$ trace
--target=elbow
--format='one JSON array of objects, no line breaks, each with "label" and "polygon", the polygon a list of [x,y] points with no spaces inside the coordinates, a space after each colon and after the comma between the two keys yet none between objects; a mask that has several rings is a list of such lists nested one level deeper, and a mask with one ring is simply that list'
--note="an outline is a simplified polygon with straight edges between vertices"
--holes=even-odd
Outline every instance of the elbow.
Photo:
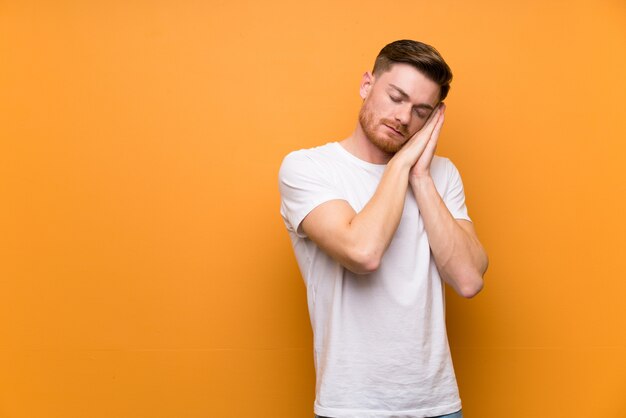
[{"label": "elbow", "polygon": [[469,280],[465,283],[459,286],[458,292],[461,296],[465,298],[470,299],[476,296],[482,289],[484,285],[483,279],[479,275],[479,277]]},{"label": "elbow", "polygon": [[382,254],[378,254],[374,251],[370,251],[363,249],[357,249],[349,257],[349,262],[344,265],[349,270],[360,275],[373,273],[373,272],[377,271],[381,264]]},{"label": "elbow", "polygon": [[483,288],[485,284],[482,274],[475,272],[477,273],[468,274],[464,279],[459,282],[458,286],[457,293],[467,299],[470,299],[480,293]]},{"label": "elbow", "polygon": [[477,295],[483,289],[484,285],[484,281],[483,277],[488,267],[488,259],[485,253],[483,259],[477,271],[472,272],[468,273],[465,279],[459,287],[459,294],[465,298],[470,299]]}]

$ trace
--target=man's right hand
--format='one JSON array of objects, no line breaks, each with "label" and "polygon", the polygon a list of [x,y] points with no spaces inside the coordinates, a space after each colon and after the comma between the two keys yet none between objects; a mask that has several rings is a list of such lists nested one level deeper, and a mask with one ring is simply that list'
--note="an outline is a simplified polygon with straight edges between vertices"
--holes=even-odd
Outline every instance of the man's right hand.
[{"label": "man's right hand", "polygon": [[[432,141],[436,144],[441,127],[443,123],[443,114],[445,110],[445,105],[442,101],[432,112],[429,118],[421,129],[414,134],[394,156],[391,160],[396,160],[401,164],[403,168],[407,168],[411,169],[417,162],[420,158],[428,145]],[[432,155],[429,156],[432,160]]]}]

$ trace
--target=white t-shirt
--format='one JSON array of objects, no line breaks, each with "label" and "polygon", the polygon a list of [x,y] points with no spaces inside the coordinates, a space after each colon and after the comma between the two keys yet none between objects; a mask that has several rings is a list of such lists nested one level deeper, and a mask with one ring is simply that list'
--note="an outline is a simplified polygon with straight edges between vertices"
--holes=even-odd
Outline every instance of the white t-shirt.
[{"label": "white t-shirt", "polygon": [[[308,307],[314,335],[314,357],[316,373],[316,396],[314,411],[317,415],[339,418],[418,418],[448,414],[462,409],[446,335],[444,287],[431,254],[428,240],[415,198],[409,187],[400,224],[377,271],[366,275],[354,274],[330,257],[306,236],[300,223],[312,209],[329,200],[339,199],[347,201],[358,214],[376,191],[386,166],[360,160],[334,141],[320,147],[292,152],[283,160],[279,175],[281,210],[307,290]],[[449,159],[435,156],[431,164],[431,174],[437,190],[454,218],[468,220],[462,181],[456,168]]]}]

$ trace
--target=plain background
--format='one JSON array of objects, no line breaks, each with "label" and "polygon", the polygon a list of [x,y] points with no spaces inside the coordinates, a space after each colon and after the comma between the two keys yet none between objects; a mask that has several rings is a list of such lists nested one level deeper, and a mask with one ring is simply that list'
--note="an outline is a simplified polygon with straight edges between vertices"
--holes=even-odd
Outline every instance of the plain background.
[{"label": "plain background", "polygon": [[436,46],[452,67],[454,76],[438,153],[453,159],[463,176],[470,215],[492,260],[482,294],[467,301],[448,291],[449,335],[466,418],[570,417],[625,418],[626,358],[626,157],[626,4],[621,0],[577,1],[260,1],[59,1],[0,1],[0,418],[144,417],[296,418],[313,416],[314,378],[311,333],[304,288],[279,211],[277,171],[287,152],[344,138],[354,127],[360,103],[358,85],[383,44],[402,38],[418,39]]}]

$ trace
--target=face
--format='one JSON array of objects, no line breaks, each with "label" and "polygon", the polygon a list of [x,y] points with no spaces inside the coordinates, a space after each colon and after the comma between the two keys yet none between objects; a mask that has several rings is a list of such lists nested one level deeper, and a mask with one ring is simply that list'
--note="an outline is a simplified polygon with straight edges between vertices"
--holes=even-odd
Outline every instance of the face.
[{"label": "face", "polygon": [[425,123],[439,101],[440,88],[436,83],[428,79],[410,64],[398,63],[391,66],[389,70],[375,77],[367,73],[364,77],[361,87],[361,96],[365,99],[359,114],[359,120],[362,130],[369,141],[381,150],[388,154],[395,154]]}]

